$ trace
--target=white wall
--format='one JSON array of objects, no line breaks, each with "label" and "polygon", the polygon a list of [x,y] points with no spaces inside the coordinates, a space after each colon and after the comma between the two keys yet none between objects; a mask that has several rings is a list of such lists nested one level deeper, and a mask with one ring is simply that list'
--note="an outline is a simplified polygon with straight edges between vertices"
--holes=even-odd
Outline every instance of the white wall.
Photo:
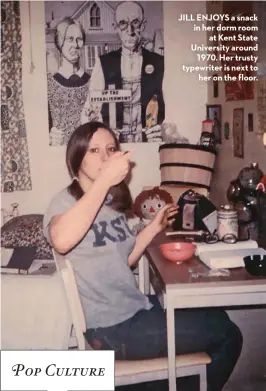
[{"label": "white wall", "polygon": [[[32,30],[32,46],[33,60],[35,67],[34,72],[30,74],[30,46],[28,2],[21,2],[22,33],[23,51],[23,84],[24,104],[29,151],[32,182],[33,187],[31,191],[8,193],[2,194],[2,207],[9,208],[11,202],[18,202],[20,213],[43,213],[53,194],[68,184],[68,176],[65,166],[65,147],[49,147],[48,129],[45,49],[44,10],[44,2],[31,2]],[[195,62],[194,54],[190,50],[190,44],[197,41],[204,43],[206,38],[204,33],[194,33],[188,22],[183,24],[177,21],[180,13],[190,13],[193,7],[193,12],[205,12],[205,2],[164,2],[165,60],[165,80],[164,84],[166,111],[166,121],[175,121],[180,132],[194,142],[198,140],[201,130],[201,122],[205,117],[205,105],[207,101],[207,84],[198,82],[196,76],[185,76],[180,67],[184,64],[191,64]],[[158,143],[154,144],[124,144],[123,148],[133,151],[133,156],[136,163],[130,187],[134,197],[139,193],[144,185],[158,185],[160,181]]]},{"label": "white wall", "polygon": [[[222,104],[222,143],[219,148],[215,166],[215,170],[212,179],[210,197],[217,207],[228,202],[226,192],[229,186],[231,180],[236,179],[241,169],[249,165],[253,162],[257,162],[264,173],[266,173],[266,151],[262,141],[262,136],[256,135],[258,120],[257,96],[256,81],[254,88],[254,99],[250,100],[234,101],[225,101],[225,90],[224,82],[219,82],[219,96],[216,98],[213,97],[213,87],[212,82],[208,83],[208,104]],[[233,110],[236,108],[244,108],[244,158],[240,158],[234,157],[233,144]],[[266,47],[265,40],[262,40],[266,32],[260,30],[258,34],[261,37],[258,55],[261,62],[266,63]],[[212,4],[208,2],[209,12],[216,13],[222,13],[222,3]],[[248,113],[253,113],[253,120],[254,132],[248,132]],[[230,135],[228,141],[224,137],[224,122],[228,122],[230,126]],[[261,9],[254,9],[258,16]],[[263,4],[256,3],[256,6],[265,7]]]},{"label": "white wall", "polygon": [[[231,180],[236,178],[240,170],[252,162],[258,162],[264,173],[266,173],[266,151],[262,144],[262,140],[256,136],[257,112],[257,104],[256,95],[254,100],[234,101],[225,102],[225,88],[223,82],[219,82],[219,97],[213,98],[213,87],[212,83],[208,83],[208,104],[222,104],[222,143],[218,151],[218,156],[216,160],[215,169],[211,185],[211,198],[217,207],[227,202],[226,192]],[[265,308],[253,308],[251,309],[236,309],[228,311],[230,317],[240,328],[244,338],[243,349],[240,358],[228,383],[224,391],[247,390],[257,390],[262,389],[266,371],[266,339],[264,338],[266,323]],[[234,157],[233,150],[233,139],[232,135],[233,125],[233,108],[244,108],[244,159]],[[222,13],[222,3],[213,4],[207,3],[213,13]],[[248,113],[253,113],[254,117],[254,132],[248,132]],[[224,123],[229,121],[230,127],[230,137],[226,141],[224,137]]]},{"label": "white wall", "polygon": [[[49,147],[48,128],[46,82],[45,43],[44,26],[44,6],[42,2],[32,1],[31,5],[32,25],[32,48],[35,71],[30,75],[30,44],[28,10],[28,2],[21,2],[23,50],[23,81],[24,103],[33,189],[29,191],[2,194],[2,206],[8,209],[12,202],[19,202],[20,214],[27,213],[43,213],[53,194],[68,183],[68,176],[65,166],[65,147]],[[189,23],[179,23],[177,20],[180,13],[200,13],[205,13],[205,2],[171,2],[165,1],[164,7],[165,71],[164,89],[166,108],[166,120],[176,122],[179,131],[193,142],[198,140],[201,130],[201,121],[205,118],[207,98],[207,83],[199,82],[196,75],[185,75],[180,68],[184,64],[191,65],[195,63],[195,56],[190,50],[190,43],[203,43],[207,40],[204,33],[194,33]],[[144,186],[160,184],[158,144],[125,144],[124,148],[133,151],[136,164],[130,186],[134,197]],[[222,151],[219,174],[220,187],[216,187],[215,199],[222,198],[229,179],[239,171],[241,161],[232,158],[228,160],[228,153]],[[265,317],[262,313],[260,318],[255,312],[244,312],[232,314],[248,335],[259,318],[260,324]],[[256,155],[256,148],[260,149],[259,155],[261,164],[265,163],[262,147],[254,143],[254,138],[250,138],[245,150],[250,152],[248,160],[259,160]],[[253,370],[249,359],[246,365],[241,364],[241,370],[235,372],[243,374],[247,368],[251,371],[255,372],[259,369],[255,359]],[[261,323],[261,331],[255,328],[256,340],[256,349],[262,339],[265,327]],[[230,120],[229,107],[232,112],[232,105],[227,103],[223,108],[224,121]],[[253,110],[252,102],[246,102],[245,111]],[[241,317],[249,319],[246,323],[251,325],[248,330],[242,325],[246,321]],[[249,358],[250,343],[245,349]],[[221,95],[219,101],[209,101],[209,103],[220,103]],[[252,359],[259,356],[254,352]],[[235,164],[235,171],[230,171]],[[231,146],[228,146],[232,157]],[[251,343],[255,346],[254,342],[251,338]],[[224,168],[224,174],[220,174]]]}]

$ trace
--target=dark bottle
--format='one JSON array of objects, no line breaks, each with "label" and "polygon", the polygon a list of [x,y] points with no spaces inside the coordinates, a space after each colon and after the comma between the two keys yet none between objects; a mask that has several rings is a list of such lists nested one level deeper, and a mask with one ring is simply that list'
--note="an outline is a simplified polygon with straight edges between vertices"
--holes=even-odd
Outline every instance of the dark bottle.
[{"label": "dark bottle", "polygon": [[236,180],[231,181],[227,191],[227,196],[228,200],[234,203],[236,208],[238,212],[239,230],[239,238],[246,239],[248,235],[251,239],[256,240],[258,239],[258,221],[259,219],[257,205],[257,192],[256,188],[258,184],[263,176],[263,172],[259,169],[258,163],[251,163],[250,167],[246,167],[241,170]]},{"label": "dark bottle", "polygon": [[260,180],[263,176],[263,172],[260,169],[258,163],[250,163],[252,164],[248,167],[243,168],[240,172],[238,176],[238,178],[243,188],[252,190],[256,190],[256,187]]},{"label": "dark bottle", "polygon": [[235,205],[235,210],[237,211],[238,217],[238,239],[241,240],[247,240],[252,236],[250,232],[252,229],[252,225],[251,227],[252,221],[252,214],[250,209],[246,203],[242,201],[238,201]]},{"label": "dark bottle", "polygon": [[258,163],[250,163],[252,164],[248,167],[243,168],[240,172],[238,176],[238,179],[242,187],[242,192],[244,197],[246,201],[249,205],[252,211],[253,216],[253,220],[257,220],[257,192],[256,188],[258,184],[263,176],[263,172],[260,169]]},{"label": "dark bottle", "polygon": [[204,120],[206,121],[202,121],[202,132],[200,138],[199,144],[208,147],[214,147],[215,145],[215,141],[213,131],[213,121],[211,120]]},{"label": "dark bottle", "polygon": [[241,193],[242,187],[240,182],[237,178],[236,180],[231,181],[227,190],[227,197],[228,201],[235,203],[239,201],[243,201],[244,200],[242,195]]}]

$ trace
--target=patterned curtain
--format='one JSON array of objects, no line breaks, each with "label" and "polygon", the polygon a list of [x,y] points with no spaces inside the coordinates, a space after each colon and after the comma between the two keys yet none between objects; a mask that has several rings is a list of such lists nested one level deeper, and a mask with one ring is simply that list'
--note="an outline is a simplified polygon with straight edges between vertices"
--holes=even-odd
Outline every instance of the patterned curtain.
[{"label": "patterned curtain", "polygon": [[1,112],[2,149],[1,154],[2,192],[11,192],[19,190],[31,190],[32,186],[31,183],[29,162],[27,141],[25,125],[22,92],[22,70],[21,29],[19,1],[3,1],[1,4],[1,17],[2,21],[1,28]]}]

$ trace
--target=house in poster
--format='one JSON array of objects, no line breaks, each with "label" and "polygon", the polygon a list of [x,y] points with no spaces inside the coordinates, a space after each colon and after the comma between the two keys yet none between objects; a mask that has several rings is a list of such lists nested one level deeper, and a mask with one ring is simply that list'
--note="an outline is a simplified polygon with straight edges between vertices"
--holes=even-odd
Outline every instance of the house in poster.
[{"label": "house in poster", "polygon": [[[45,3],[46,17],[46,52],[48,83],[48,98],[50,145],[62,145],[67,143],[70,136],[79,124],[93,120],[99,120],[110,126],[116,131],[120,142],[134,142],[161,141],[161,124],[164,119],[164,104],[162,86],[164,71],[164,63],[163,22],[161,2],[107,2],[103,1],[67,2],[47,2]],[[134,40],[133,49],[127,49],[126,40]],[[75,65],[71,67],[74,51],[78,57]],[[77,33],[81,44],[77,45]],[[137,54],[132,57],[131,52]],[[69,39],[74,40],[71,44]]]},{"label": "house in poster", "polygon": [[[82,67],[88,71],[91,74],[96,58],[105,53],[116,50],[120,47],[120,41],[118,36],[114,31],[112,24],[114,19],[115,8],[111,2],[101,1],[86,1],[77,7],[78,2],[71,2],[74,6],[73,12],[69,15],[65,14],[64,16],[68,16],[75,20],[78,20],[84,28],[86,36],[85,43],[85,47],[82,54],[81,63]],[[49,71],[54,71],[56,67],[59,68],[59,53],[54,43],[54,38],[55,28],[58,21],[52,19],[46,23],[46,45],[47,67]],[[51,12],[51,18],[53,18],[53,14]]]},{"label": "house in poster", "polygon": [[[85,48],[81,60],[81,66],[91,74],[93,68],[97,57],[108,52],[119,49],[121,43],[118,35],[114,30],[113,24],[116,5],[118,1],[111,2],[105,1],[87,1],[81,2],[77,1],[61,2],[53,2],[47,1],[46,6],[47,10],[51,9],[50,13],[47,11],[46,24],[46,48],[47,70],[53,73],[59,68],[59,53],[54,43],[54,38],[55,28],[60,18],[54,18],[55,13],[52,9],[56,8],[56,3],[67,3],[67,6],[62,7],[62,5],[58,4],[58,7],[66,8],[65,13],[61,14],[61,18],[67,16],[79,21],[84,28],[86,33]],[[156,28],[151,35],[149,32],[142,40],[142,46],[150,50],[162,55],[164,54],[163,33],[161,28]]]}]

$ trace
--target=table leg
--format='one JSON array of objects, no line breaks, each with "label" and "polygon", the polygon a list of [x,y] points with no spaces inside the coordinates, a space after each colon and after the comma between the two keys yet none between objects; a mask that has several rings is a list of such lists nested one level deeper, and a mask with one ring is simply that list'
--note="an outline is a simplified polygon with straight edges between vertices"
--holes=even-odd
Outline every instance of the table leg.
[{"label": "table leg", "polygon": [[145,279],[144,262],[144,256],[142,256],[139,261],[138,266],[139,275],[138,276],[138,283],[139,289],[143,294],[145,290]]},{"label": "table leg", "polygon": [[150,287],[149,268],[149,263],[145,255],[143,255],[140,260],[139,263],[139,287],[140,291],[146,295],[148,295],[150,292]]},{"label": "table leg", "polygon": [[172,304],[173,300],[172,301],[171,296],[167,290],[166,291],[166,304],[167,326],[167,339],[168,357],[169,387],[169,391],[177,391],[176,388],[176,379],[175,358],[176,354],[175,343],[175,323],[174,312],[175,310]]}]

